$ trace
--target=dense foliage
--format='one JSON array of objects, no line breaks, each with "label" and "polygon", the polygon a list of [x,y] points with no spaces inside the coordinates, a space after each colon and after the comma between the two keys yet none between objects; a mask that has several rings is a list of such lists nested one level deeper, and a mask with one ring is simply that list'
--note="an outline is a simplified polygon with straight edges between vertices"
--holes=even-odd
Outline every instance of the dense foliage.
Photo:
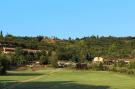
[{"label": "dense foliage", "polygon": [[9,67],[9,62],[8,58],[4,55],[0,55],[0,75],[2,75],[6,74],[6,71]]},{"label": "dense foliage", "polygon": [[61,60],[73,60],[75,61],[80,60],[80,54],[82,58],[83,55],[85,60],[86,59],[91,60],[92,57],[98,56],[102,56],[112,58],[134,58],[135,54],[135,37],[100,37],[96,36],[86,37],[79,39],[80,38],[73,39],[69,38],[68,40],[66,39],[59,39],[55,37],[53,38],[45,37],[41,36],[35,37],[17,37],[9,34],[4,37],[2,36],[0,37],[0,41],[1,45],[5,47],[5,46],[10,47],[19,47],[24,48],[37,49],[49,51],[54,51],[58,52],[59,58]]},{"label": "dense foliage", "polygon": [[[113,59],[117,60],[118,59],[133,59],[135,56],[135,37],[111,37],[113,36],[105,37],[93,36],[81,38],[71,39],[72,38],[66,39],[61,39],[54,37],[51,38],[42,36],[32,37],[24,37],[14,36],[9,34],[5,36],[1,35],[3,34],[1,32],[0,40],[1,52],[3,49],[1,48],[6,47],[11,47],[16,48],[15,53],[16,54],[10,54],[6,55],[6,56],[10,62],[10,66],[11,65],[17,66],[24,65],[31,63],[33,61],[40,61],[40,63],[45,65],[49,63],[50,63],[55,67],[57,67],[57,64],[56,64],[58,60],[62,60],[71,61],[77,63],[85,63],[88,61],[92,61],[93,58],[97,56],[101,56],[109,60]],[[24,49],[35,49],[40,50],[42,51],[34,54],[30,53],[31,54],[25,53],[21,50]],[[0,70],[1,72],[4,67],[6,71],[7,67],[6,66],[2,66],[8,62],[3,62],[2,58],[4,57],[0,58]],[[102,67],[102,63],[97,66],[101,66],[100,68]],[[129,67],[133,67],[134,64],[133,64]]]}]

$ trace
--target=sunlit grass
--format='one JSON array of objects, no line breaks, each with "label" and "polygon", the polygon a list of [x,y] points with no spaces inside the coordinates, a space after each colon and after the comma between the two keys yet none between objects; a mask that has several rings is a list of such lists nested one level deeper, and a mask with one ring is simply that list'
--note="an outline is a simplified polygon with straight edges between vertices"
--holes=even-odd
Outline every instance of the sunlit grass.
[{"label": "sunlit grass", "polygon": [[8,86],[10,87],[13,83],[16,84],[16,82],[22,82],[20,81],[31,79],[36,77],[41,76],[41,78],[19,84],[9,89],[76,89],[74,88],[79,89],[135,89],[135,76],[132,76],[121,74],[111,72],[99,71],[82,71],[70,70],[52,69],[48,69],[46,70],[40,70],[35,72],[31,71],[19,71],[21,72],[16,71],[12,72],[14,71],[9,72],[9,75],[5,76],[0,76],[0,78],[1,84],[8,83],[6,84],[7,88]]}]

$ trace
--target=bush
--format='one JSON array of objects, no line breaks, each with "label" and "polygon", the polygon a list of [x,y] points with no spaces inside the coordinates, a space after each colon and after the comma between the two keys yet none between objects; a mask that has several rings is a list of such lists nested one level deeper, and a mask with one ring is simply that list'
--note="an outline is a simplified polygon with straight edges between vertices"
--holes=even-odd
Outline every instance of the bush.
[{"label": "bush", "polygon": [[102,64],[104,63],[99,62],[101,63],[92,63],[91,65],[91,69],[96,70],[103,71],[107,69],[107,67]]},{"label": "bush", "polygon": [[126,63],[122,60],[120,61],[118,61],[117,66],[118,67],[125,67],[126,65]]},{"label": "bush", "polygon": [[135,69],[135,62],[131,62],[129,65],[129,69]]},{"label": "bush", "polygon": [[119,68],[118,72],[123,73],[127,73],[128,69],[124,67],[123,68]]},{"label": "bush", "polygon": [[133,74],[131,75],[135,74],[135,70],[134,70],[131,69],[126,72],[129,74]]},{"label": "bush", "polygon": [[57,52],[52,52],[50,59],[50,62],[53,67],[56,68],[58,67],[58,57],[56,53]]},{"label": "bush", "polygon": [[87,70],[88,69],[88,65],[84,63],[77,63],[76,65],[76,69],[80,69]]},{"label": "bush", "polygon": [[48,57],[43,55],[41,55],[40,58],[40,63],[44,65],[47,65],[48,63]]},{"label": "bush", "polygon": [[7,70],[9,66],[9,62],[7,57],[2,55],[0,55],[0,75],[5,75],[6,74],[6,70]]}]

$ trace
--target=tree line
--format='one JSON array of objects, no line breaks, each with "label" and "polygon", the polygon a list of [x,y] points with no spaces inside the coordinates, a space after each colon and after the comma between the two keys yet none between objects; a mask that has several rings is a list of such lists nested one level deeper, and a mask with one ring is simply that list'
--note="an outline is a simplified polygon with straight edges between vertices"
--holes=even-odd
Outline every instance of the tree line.
[{"label": "tree line", "polygon": [[[40,61],[41,64],[52,64],[53,66],[57,66],[56,63],[59,60],[72,61],[76,63],[84,63],[90,61],[92,61],[94,57],[99,56],[103,57],[109,60],[115,59],[115,60],[124,58],[125,59],[133,59],[135,56],[135,37],[111,37],[113,36],[105,37],[93,36],[80,38],[72,39],[73,38],[65,39],[60,39],[56,37],[51,38],[49,37],[40,36],[34,37],[27,37],[14,36],[10,34],[8,34],[5,36],[1,35],[3,34],[1,32],[0,40],[1,46],[0,65],[0,71],[4,71],[0,73],[5,73],[3,68],[7,69],[8,68],[7,64],[9,63],[9,64],[14,66],[25,65],[31,62],[32,61]],[[11,47],[16,48],[15,53],[16,54],[10,54],[6,55],[2,53],[2,47]],[[23,52],[23,51],[21,50],[25,48],[30,49],[37,49],[42,51],[34,54],[31,53],[29,54]]]}]

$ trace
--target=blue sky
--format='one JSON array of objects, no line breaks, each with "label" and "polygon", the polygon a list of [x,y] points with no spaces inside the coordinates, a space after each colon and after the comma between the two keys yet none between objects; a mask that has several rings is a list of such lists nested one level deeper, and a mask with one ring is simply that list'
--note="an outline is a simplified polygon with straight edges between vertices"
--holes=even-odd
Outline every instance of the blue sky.
[{"label": "blue sky", "polygon": [[66,38],[71,37],[75,38],[76,37],[80,37],[94,35],[106,36],[110,35],[115,36],[135,36],[135,0],[0,0],[0,28],[6,35],[6,33],[10,33],[14,35],[18,35],[25,36],[25,35],[30,36],[42,35],[51,36],[56,36],[60,38]]}]

